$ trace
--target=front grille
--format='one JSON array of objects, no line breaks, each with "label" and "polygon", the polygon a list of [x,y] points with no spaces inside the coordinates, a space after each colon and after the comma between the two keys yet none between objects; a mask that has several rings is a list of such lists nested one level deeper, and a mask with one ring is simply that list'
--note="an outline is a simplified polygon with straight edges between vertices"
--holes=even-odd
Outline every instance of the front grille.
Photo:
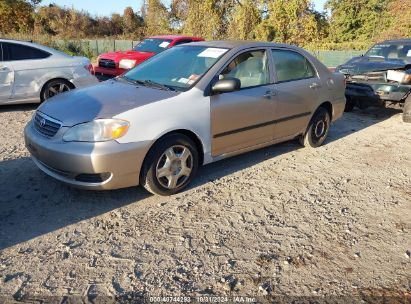
[{"label": "front grille", "polygon": [[61,127],[61,123],[41,113],[37,112],[35,115],[34,120],[34,124],[35,130],[39,132],[41,134],[49,138],[53,137],[58,131]]},{"label": "front grille", "polygon": [[111,69],[115,69],[116,67],[115,61],[108,59],[100,59],[99,62],[99,67],[107,68]]},{"label": "front grille", "polygon": [[351,80],[356,81],[364,81],[366,82],[371,81],[369,82],[376,81],[387,82],[386,76],[386,72],[384,71],[378,71],[376,72],[369,72],[362,74],[356,75],[352,75],[350,76]]}]

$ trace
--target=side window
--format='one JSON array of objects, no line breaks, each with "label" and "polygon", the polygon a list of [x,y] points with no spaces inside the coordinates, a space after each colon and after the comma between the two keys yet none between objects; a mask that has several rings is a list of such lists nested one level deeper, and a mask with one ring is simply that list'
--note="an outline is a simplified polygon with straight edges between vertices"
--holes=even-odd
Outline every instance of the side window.
[{"label": "side window", "polygon": [[3,44],[3,50],[5,45],[8,49],[8,60],[12,61],[25,60],[42,59],[46,58],[50,56],[50,54],[41,50],[31,47],[28,46],[11,43],[5,43],[7,44]]},{"label": "side window", "polygon": [[309,61],[305,57],[298,53],[293,51],[283,50],[272,50],[272,53],[278,82],[282,82],[295,80],[304,79],[315,77],[316,73],[313,67]]},{"label": "side window", "polygon": [[411,45],[403,45],[398,52],[398,58],[405,59],[409,59],[411,56]]},{"label": "side window", "polygon": [[266,51],[259,50],[257,51],[252,51],[243,53],[238,56],[225,67],[225,69],[219,74],[219,79],[234,78],[238,78],[241,82],[241,88],[245,88],[268,84],[270,83],[268,60]]},{"label": "side window", "polygon": [[4,57],[3,52],[3,46],[1,42],[0,44],[0,62],[3,61],[3,55]]},{"label": "side window", "polygon": [[190,39],[183,39],[185,40],[180,40],[175,43],[174,46],[180,45],[181,44],[190,43],[193,41]]},{"label": "side window", "polygon": [[2,56],[2,60],[5,61],[9,61],[10,59],[9,54],[9,50],[8,48],[9,44],[4,42],[1,44]]}]

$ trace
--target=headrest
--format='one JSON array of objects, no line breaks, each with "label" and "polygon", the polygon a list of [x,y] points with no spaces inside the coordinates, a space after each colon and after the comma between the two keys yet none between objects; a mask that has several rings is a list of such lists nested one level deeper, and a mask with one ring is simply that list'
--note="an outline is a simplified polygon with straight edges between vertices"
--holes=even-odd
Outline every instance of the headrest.
[{"label": "headrest", "polygon": [[247,71],[262,71],[263,67],[262,59],[260,58],[251,57],[244,62],[244,69]]}]

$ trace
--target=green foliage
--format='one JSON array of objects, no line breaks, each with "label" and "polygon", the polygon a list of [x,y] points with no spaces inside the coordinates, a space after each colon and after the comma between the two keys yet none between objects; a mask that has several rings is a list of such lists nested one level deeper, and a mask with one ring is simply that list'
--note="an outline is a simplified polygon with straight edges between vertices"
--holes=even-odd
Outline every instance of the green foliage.
[{"label": "green foliage", "polygon": [[93,51],[92,51],[88,42],[63,40],[63,42],[56,45],[56,48],[63,52],[64,52],[72,56],[83,56],[89,58],[95,57],[95,55]]},{"label": "green foliage", "polygon": [[386,13],[386,7],[391,0],[328,0],[325,7],[330,10],[331,14],[330,23],[330,33],[329,40],[333,42],[364,41],[371,41],[376,40],[383,29],[387,27],[387,24],[390,17]]},{"label": "green foliage", "polygon": [[328,0],[326,4],[327,14],[314,11],[313,0],[172,0],[168,8],[165,0],[145,0],[141,12],[136,12],[130,7],[126,7],[123,14],[113,14],[109,17],[94,17],[84,11],[78,11],[73,8],[64,8],[57,5],[39,6],[40,0],[0,0],[0,35],[5,36],[19,36],[34,37],[38,40],[48,37],[43,44],[51,45],[56,39],[67,41],[59,45],[65,52],[85,55],[89,53],[86,47],[68,41],[97,37],[106,37],[139,40],[146,36],[162,34],[180,34],[201,36],[207,39],[230,39],[270,41],[294,44],[311,49],[322,50],[361,50],[366,49],[375,42],[385,39],[411,36],[411,0]]},{"label": "green foliage", "polygon": [[26,32],[30,30],[33,26],[33,19],[34,3],[38,3],[38,1],[35,2],[22,0],[0,0],[0,33],[17,32]]},{"label": "green foliage", "polygon": [[304,44],[303,47],[308,50],[317,51],[323,51],[327,50],[334,51],[350,51],[354,50],[359,51],[363,51],[368,49],[374,44],[371,42],[359,42],[361,41],[347,42],[338,43],[330,42],[325,42],[319,41],[321,42],[316,42]]},{"label": "green foliage", "polygon": [[262,40],[272,40],[277,42],[301,45],[315,41],[319,41],[325,37],[325,17],[319,13],[314,11],[310,0],[271,0],[267,2],[267,16],[262,25],[264,29],[261,31],[258,38]]},{"label": "green foliage", "polygon": [[183,23],[182,32],[191,35],[205,37],[203,38],[214,40],[223,38],[225,34],[224,21],[224,14],[223,16],[224,8],[220,5],[222,4],[220,0],[186,0],[186,6],[188,9],[186,17],[182,22]]},{"label": "green foliage", "polygon": [[129,35],[136,35],[141,36],[143,29],[144,25],[144,21],[142,17],[135,13],[131,7],[127,7],[124,11],[124,13],[122,17],[121,16],[117,14],[113,14],[111,19],[111,23],[118,23],[118,32],[123,31],[124,34]]},{"label": "green foliage", "polygon": [[392,0],[387,7],[388,9],[385,14],[388,18],[385,24],[387,25],[382,31],[380,36],[385,39],[392,38],[411,37],[411,1],[397,0]]},{"label": "green foliage", "polygon": [[230,22],[229,21],[228,37],[232,39],[249,40],[255,39],[258,37],[257,28],[261,22],[261,12],[258,3],[256,6],[256,1],[250,0],[243,0],[238,3],[234,8]]},{"label": "green foliage", "polygon": [[164,5],[160,0],[146,0],[143,9],[143,17],[145,21],[145,35],[147,36],[163,34],[166,34],[170,32],[170,13]]}]

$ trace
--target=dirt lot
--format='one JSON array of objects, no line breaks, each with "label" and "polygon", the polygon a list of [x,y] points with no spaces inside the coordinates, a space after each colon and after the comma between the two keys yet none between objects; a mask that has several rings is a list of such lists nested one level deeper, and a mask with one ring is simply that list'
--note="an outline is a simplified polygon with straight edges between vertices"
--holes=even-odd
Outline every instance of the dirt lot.
[{"label": "dirt lot", "polygon": [[23,142],[23,128],[32,116],[35,106],[0,107],[0,294],[18,299],[33,295],[48,296],[79,295],[83,296],[139,294],[168,295],[196,295],[201,294],[234,295],[350,296],[361,293],[411,295],[411,124],[402,123],[400,112],[394,109],[357,111],[347,114],[333,125],[327,145],[315,150],[301,148],[296,142],[290,142],[250,153],[204,167],[190,190],[173,197],[155,197],[138,188],[106,192],[90,192],[72,189],[48,177],[39,171],[30,159]]}]

